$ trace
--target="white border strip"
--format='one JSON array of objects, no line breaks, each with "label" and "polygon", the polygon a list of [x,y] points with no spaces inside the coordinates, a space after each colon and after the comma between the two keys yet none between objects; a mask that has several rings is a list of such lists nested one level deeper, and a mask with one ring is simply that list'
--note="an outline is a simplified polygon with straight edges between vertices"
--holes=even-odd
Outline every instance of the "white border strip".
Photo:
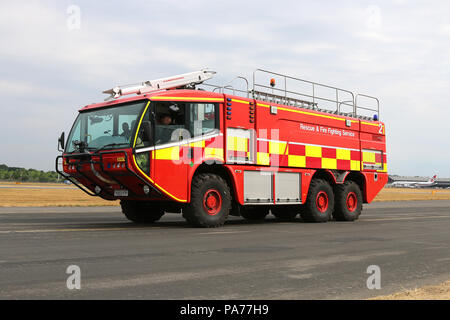
[{"label": "white border strip", "polygon": [[223,134],[221,133],[212,133],[214,134],[209,134],[207,135],[189,139],[178,142],[169,143],[158,146],[148,147],[140,149],[136,149],[135,152],[138,153],[147,152],[147,151],[163,149],[193,143],[214,138],[218,136],[223,136]]}]

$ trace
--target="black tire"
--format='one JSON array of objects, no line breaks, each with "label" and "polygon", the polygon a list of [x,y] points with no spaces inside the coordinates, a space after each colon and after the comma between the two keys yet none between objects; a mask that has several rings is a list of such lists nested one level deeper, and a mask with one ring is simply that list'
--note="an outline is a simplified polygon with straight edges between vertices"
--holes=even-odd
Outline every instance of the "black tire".
[{"label": "black tire", "polygon": [[190,202],[183,211],[183,216],[189,224],[198,227],[218,227],[223,226],[230,212],[232,204],[232,199],[230,189],[224,179],[218,175],[206,173],[195,176],[192,182],[191,195],[191,200]]},{"label": "black tire", "polygon": [[300,205],[281,205],[277,206],[273,206],[271,209],[271,213],[280,221],[290,221],[294,220],[296,216],[300,213]]},{"label": "black tire", "polygon": [[301,210],[300,214],[303,220],[307,222],[326,222],[330,220],[332,213],[334,209],[334,195],[333,190],[329,183],[322,179],[313,179],[310,184],[307,198],[302,210]]},{"label": "black tire", "polygon": [[135,223],[153,223],[159,220],[164,214],[164,210],[157,204],[149,202],[136,201],[126,200],[121,200],[120,204],[123,212],[127,219]]},{"label": "black tire", "polygon": [[240,215],[247,220],[256,221],[264,220],[269,213],[269,208],[262,206],[242,206],[240,209]]},{"label": "black tire", "polygon": [[358,219],[361,213],[362,209],[362,204],[363,200],[362,193],[359,187],[355,182],[351,181],[347,181],[344,183],[336,186],[335,191],[335,209],[333,213],[333,217],[338,221],[353,221]]}]

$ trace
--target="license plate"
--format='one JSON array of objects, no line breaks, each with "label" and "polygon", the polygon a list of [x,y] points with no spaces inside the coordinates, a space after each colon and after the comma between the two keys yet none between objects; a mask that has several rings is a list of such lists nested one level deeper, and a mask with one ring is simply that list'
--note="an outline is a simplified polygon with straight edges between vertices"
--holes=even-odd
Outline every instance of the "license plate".
[{"label": "license plate", "polygon": [[128,195],[128,190],[115,190],[114,192],[114,196],[121,197],[127,197]]}]

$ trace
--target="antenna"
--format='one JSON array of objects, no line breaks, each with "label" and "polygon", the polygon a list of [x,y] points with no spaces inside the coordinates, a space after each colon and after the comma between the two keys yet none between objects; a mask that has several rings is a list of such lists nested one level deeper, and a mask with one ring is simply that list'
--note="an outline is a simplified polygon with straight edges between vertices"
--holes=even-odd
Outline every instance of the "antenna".
[{"label": "antenna", "polygon": [[211,79],[216,72],[206,69],[201,69],[203,70],[173,76],[134,84],[114,87],[108,90],[103,91],[103,93],[111,95],[104,100],[106,101],[119,98],[121,96],[131,94],[143,94],[154,91],[177,88],[192,85],[200,84],[207,80]]}]

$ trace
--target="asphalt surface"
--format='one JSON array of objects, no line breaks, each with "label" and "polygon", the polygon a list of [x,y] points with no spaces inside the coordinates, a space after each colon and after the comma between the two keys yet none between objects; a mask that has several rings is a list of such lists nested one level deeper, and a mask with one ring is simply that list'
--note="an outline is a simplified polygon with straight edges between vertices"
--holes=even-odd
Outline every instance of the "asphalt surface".
[{"label": "asphalt surface", "polygon": [[[417,201],[413,202],[389,202],[366,205],[359,220],[355,222],[331,222],[319,224],[305,223],[299,220],[287,223],[278,222],[270,215],[264,222],[256,223],[233,217],[222,229],[201,229],[188,227],[180,215],[167,214],[155,225],[136,226],[126,220],[118,207],[76,208],[0,208],[0,299],[362,299],[441,282],[450,279],[450,201]],[[79,266],[81,273],[81,290],[69,290],[65,284],[69,275],[65,272],[70,264]],[[381,289],[368,290],[366,282],[370,275],[366,271],[370,265],[378,265],[381,272]]]}]

